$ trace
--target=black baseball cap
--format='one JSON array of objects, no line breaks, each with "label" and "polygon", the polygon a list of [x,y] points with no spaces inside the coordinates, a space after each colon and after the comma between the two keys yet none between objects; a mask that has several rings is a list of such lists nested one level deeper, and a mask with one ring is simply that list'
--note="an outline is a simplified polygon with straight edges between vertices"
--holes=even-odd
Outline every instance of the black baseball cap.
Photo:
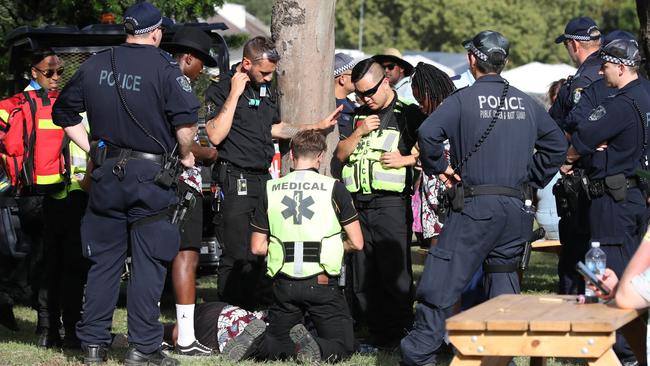
[{"label": "black baseball cap", "polygon": [[[479,33],[471,40],[467,40],[462,43],[463,47],[480,59],[493,65],[499,65],[508,57],[510,44],[508,40],[499,32],[487,30]],[[494,61],[494,56],[498,53],[504,56]]]},{"label": "black baseball cap", "polygon": [[582,16],[571,19],[566,25],[564,33],[556,38],[555,43],[562,43],[566,40],[571,39],[579,41],[586,41],[595,40],[600,38],[600,34],[596,36],[592,36],[591,34],[594,30],[598,30],[598,26],[593,19],[589,17]]}]

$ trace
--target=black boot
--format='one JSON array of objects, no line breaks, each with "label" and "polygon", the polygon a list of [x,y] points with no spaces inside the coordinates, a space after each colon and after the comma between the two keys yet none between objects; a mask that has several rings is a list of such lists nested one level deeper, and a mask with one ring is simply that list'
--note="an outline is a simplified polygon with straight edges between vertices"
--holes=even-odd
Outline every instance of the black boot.
[{"label": "black boot", "polygon": [[139,351],[133,347],[131,347],[126,354],[125,359],[125,366],[148,366],[152,365],[169,366],[174,366],[181,365],[179,361],[173,358],[167,356],[159,349],[155,352],[146,354]]},{"label": "black boot", "polygon": [[59,332],[55,330],[48,328],[41,328],[37,330],[39,336],[37,342],[37,346],[45,348],[60,348],[62,345],[62,341]]},{"label": "black boot", "polygon": [[87,345],[83,357],[84,365],[91,365],[103,363],[107,362],[108,354],[108,348],[104,345]]},{"label": "black boot", "polygon": [[2,304],[0,307],[0,324],[13,331],[18,331],[20,330],[17,323],[15,316],[13,312],[13,306],[10,304]]}]

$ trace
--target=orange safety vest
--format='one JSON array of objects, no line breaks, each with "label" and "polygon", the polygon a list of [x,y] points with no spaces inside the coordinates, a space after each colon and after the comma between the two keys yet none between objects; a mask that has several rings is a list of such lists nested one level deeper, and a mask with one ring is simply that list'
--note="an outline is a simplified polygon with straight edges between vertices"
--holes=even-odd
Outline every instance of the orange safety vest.
[{"label": "orange safety vest", "polygon": [[53,124],[52,119],[52,107],[59,93],[55,91],[48,91],[42,89],[22,92],[23,102],[14,108],[9,115],[7,123],[9,127],[2,141],[2,147],[0,153],[6,172],[9,177],[13,192],[21,195],[42,194],[48,194],[60,191],[65,187],[65,162],[62,151],[65,134],[62,128]]}]

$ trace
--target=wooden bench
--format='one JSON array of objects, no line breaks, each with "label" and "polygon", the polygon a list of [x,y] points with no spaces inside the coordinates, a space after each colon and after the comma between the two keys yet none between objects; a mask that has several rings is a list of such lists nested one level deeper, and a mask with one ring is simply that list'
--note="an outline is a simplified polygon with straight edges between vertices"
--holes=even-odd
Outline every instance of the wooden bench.
[{"label": "wooden bench", "polygon": [[615,331],[622,328],[627,339],[639,360],[645,360],[645,323],[638,317],[646,310],[626,310],[603,304],[577,304],[574,296],[546,295],[502,295],[448,319],[447,326],[450,342],[459,350],[450,365],[455,366],[476,365],[507,366],[514,356],[531,356],[531,365],[546,365],[546,357],[585,358],[590,366],[621,366],[612,348],[615,341]]},{"label": "wooden bench", "polygon": [[[532,243],[532,247],[533,251],[544,252],[559,253],[561,246],[559,240],[548,240],[542,239]],[[412,260],[412,264],[417,265],[424,265],[424,263],[428,254],[428,249],[421,248],[417,247],[413,247],[411,252]]]}]

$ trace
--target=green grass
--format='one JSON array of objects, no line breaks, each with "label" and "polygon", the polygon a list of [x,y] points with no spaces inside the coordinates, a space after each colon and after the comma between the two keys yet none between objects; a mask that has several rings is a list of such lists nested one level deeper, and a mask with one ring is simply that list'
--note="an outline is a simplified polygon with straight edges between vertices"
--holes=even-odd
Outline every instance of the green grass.
[{"label": "green grass", "polygon": [[[14,333],[0,326],[0,365],[29,365],[58,366],[81,365],[80,359],[81,353],[76,351],[64,351],[35,347],[37,337],[34,333],[36,321],[36,312],[30,308],[23,306],[15,306],[15,314],[19,321],[20,331]],[[555,291],[557,279],[556,274],[557,257],[553,254],[539,253],[534,253],[531,259],[530,269],[526,272],[522,285],[523,292],[530,293],[550,293]],[[340,364],[346,366],[394,366],[398,364],[399,358],[398,354],[381,353],[372,356],[360,355],[355,355],[350,359]],[[249,366],[262,364],[251,361],[234,363],[217,356],[207,358],[180,358],[183,365],[197,365]],[[197,291],[200,302],[216,300],[215,280],[213,276],[200,278]],[[126,333],[126,311],[122,303],[115,312],[113,324],[113,332],[122,334]],[[126,349],[126,344],[121,344],[110,351],[109,366],[120,365]],[[168,322],[173,321],[173,299],[167,297],[162,300],[163,311],[162,322]],[[548,366],[571,366],[584,365],[583,361],[573,360],[569,361],[551,360]],[[296,364],[293,362],[268,362],[263,365],[287,366]],[[515,360],[518,366],[528,365],[528,359],[519,358]],[[413,266],[416,277],[422,272],[422,266]]]}]

